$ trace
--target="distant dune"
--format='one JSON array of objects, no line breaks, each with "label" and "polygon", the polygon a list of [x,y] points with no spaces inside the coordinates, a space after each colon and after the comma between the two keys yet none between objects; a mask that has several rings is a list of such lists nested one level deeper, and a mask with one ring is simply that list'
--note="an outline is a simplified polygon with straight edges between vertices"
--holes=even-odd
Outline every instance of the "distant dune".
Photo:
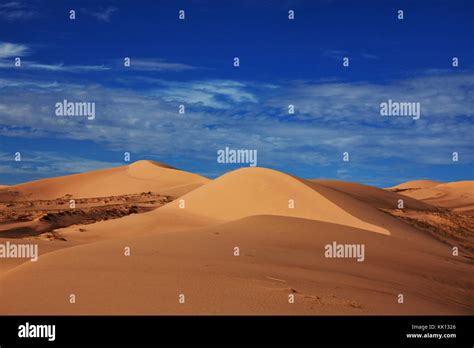
[{"label": "distant dune", "polygon": [[[94,222],[120,218],[132,214],[142,213],[156,208],[209,181],[209,179],[190,173],[178,170],[168,165],[152,161],[139,161],[130,165],[78,174],[29,182],[0,189],[0,236],[21,238],[51,232],[49,238],[60,238],[53,230],[73,225],[90,224]],[[70,199],[74,199],[75,208],[70,208]]]},{"label": "distant dune", "polygon": [[357,183],[334,180],[308,180],[308,181],[343,193],[349,195],[370,205],[375,208],[392,209],[397,208],[399,199],[404,199],[404,206],[408,209],[426,210],[431,211],[436,211],[436,208],[431,205],[421,201],[400,195],[400,194],[379,188]]},{"label": "distant dune", "polygon": [[474,214],[474,181],[462,181],[446,183],[427,182],[425,179],[421,181],[413,181],[392,187],[392,190],[403,189],[399,193],[406,196],[434,205],[451,209],[455,211]]},{"label": "distant dune", "polygon": [[414,181],[409,181],[392,187],[389,189],[411,189],[415,188],[416,189],[425,188],[429,188],[440,184],[440,182],[431,180],[412,180]]},{"label": "distant dune", "polygon": [[[160,195],[173,193],[177,198],[151,211],[85,225],[74,225],[54,230],[62,239],[48,240],[41,236],[21,239],[23,243],[39,244],[41,256],[38,261],[10,260],[0,264],[0,314],[286,314],[290,315],[333,314],[425,314],[436,315],[449,314],[472,315],[474,310],[473,258],[467,253],[473,245],[472,216],[466,215],[461,218],[437,203],[449,203],[451,207],[464,206],[472,197],[472,181],[443,184],[424,180],[407,183],[385,190],[359,184],[329,180],[306,180],[266,168],[242,168],[211,180],[146,160],[127,166],[12,186],[21,198],[55,197],[67,194],[97,196],[123,194],[127,192],[153,191]],[[329,258],[325,256],[325,247],[336,243],[365,246],[365,256],[361,263],[353,258]],[[453,256],[452,246],[461,243],[463,248],[459,256]],[[77,298],[75,305],[67,302],[72,292]],[[430,198],[417,199],[416,195],[422,191]],[[400,293],[406,298],[403,304],[396,302]],[[179,294],[185,295],[185,305],[178,302]],[[404,209],[397,208],[399,199],[404,200]],[[124,256],[124,248],[130,248],[130,256]],[[289,295],[294,295],[295,303],[288,303]],[[0,242],[19,240],[0,238]]]},{"label": "distant dune", "polygon": [[207,178],[191,173],[175,169],[170,166],[153,161],[143,160],[124,166],[53,178],[44,179],[8,187],[5,191],[0,191],[0,201],[14,200],[52,199],[70,195],[75,198],[87,198],[124,195],[150,191],[172,196],[179,196],[207,182]]}]

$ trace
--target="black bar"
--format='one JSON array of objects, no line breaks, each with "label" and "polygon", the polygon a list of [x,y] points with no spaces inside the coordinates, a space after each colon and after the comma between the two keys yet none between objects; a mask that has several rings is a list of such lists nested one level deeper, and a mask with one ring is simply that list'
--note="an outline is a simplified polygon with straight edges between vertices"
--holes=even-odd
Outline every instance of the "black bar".
[{"label": "black bar", "polygon": [[[428,346],[441,345],[452,347],[457,346],[473,347],[474,338],[473,331],[474,325],[473,316],[363,316],[358,317],[350,316],[227,316],[87,316],[2,316],[0,320],[0,347],[6,348],[18,345],[38,345],[91,344],[135,345],[140,344],[245,344],[252,343],[261,345],[268,344],[282,344],[286,345],[305,344],[342,344],[346,345],[363,344],[376,344]],[[18,338],[19,326],[27,323],[37,325],[54,324],[56,336],[54,342],[49,342],[47,338]],[[427,333],[456,334],[456,338],[406,338],[409,333]],[[429,330],[413,329],[412,325],[436,325]]]}]

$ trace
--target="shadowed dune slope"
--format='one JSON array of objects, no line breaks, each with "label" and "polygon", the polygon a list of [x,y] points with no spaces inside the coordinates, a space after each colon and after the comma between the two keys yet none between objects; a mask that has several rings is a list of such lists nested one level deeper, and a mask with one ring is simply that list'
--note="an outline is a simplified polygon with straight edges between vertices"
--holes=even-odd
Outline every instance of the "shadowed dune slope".
[{"label": "shadowed dune slope", "polygon": [[76,198],[83,198],[113,196],[152,191],[164,195],[179,196],[207,182],[209,179],[195,174],[175,169],[167,165],[152,161],[136,161],[130,165],[53,178],[44,179],[12,186],[0,190],[0,201],[15,200],[27,200],[50,199],[62,197],[68,194]]},{"label": "shadowed dune slope", "polygon": [[[297,218],[276,216],[254,216],[218,225],[192,230],[112,240],[68,248],[44,255],[35,263],[28,262],[7,273],[0,281],[9,287],[2,287],[0,295],[0,313],[5,314],[448,314],[468,314],[473,312],[473,290],[472,267],[452,256],[449,249],[435,242],[416,242],[341,225]],[[333,259],[324,257],[325,245],[333,243],[356,243],[365,245],[365,258],[362,263],[353,258]],[[398,293],[404,293],[405,305],[397,304]],[[73,305],[69,304],[68,295],[74,292],[77,302]],[[178,294],[185,294],[186,304],[178,304]],[[131,256],[123,256],[124,246],[130,246]],[[288,294],[295,294],[295,304],[288,304]],[[240,247],[240,256],[233,256],[234,246]]]},{"label": "shadowed dune slope", "polygon": [[[430,205],[390,192],[361,185],[354,189],[343,183],[340,187],[337,182],[329,184],[303,180],[274,170],[261,168],[244,168],[226,174],[194,190],[174,201],[153,211],[135,216],[128,216],[115,221],[105,221],[88,226],[87,238],[84,234],[75,237],[91,239],[95,238],[104,239],[112,236],[137,235],[160,233],[170,228],[175,230],[197,226],[211,225],[255,215],[269,215],[290,216],[336,223],[376,232],[410,238],[418,237],[423,234],[398,219],[378,210],[379,207],[393,206],[400,197],[406,198],[408,206],[424,209],[436,209]],[[289,207],[289,200],[293,200],[294,208]],[[68,233],[72,229],[64,229]]]},{"label": "shadowed dune slope", "polygon": [[[402,196],[408,208],[429,211],[437,209],[433,206],[399,194],[362,185],[326,180],[303,180],[274,170],[261,168],[242,168],[226,174],[212,181],[187,173],[145,162],[138,162],[133,165],[88,173],[78,181],[84,181],[87,194],[94,188],[108,191],[129,189],[138,182],[153,183],[163,189],[199,186],[166,205],[149,212],[84,226],[82,233],[76,225],[57,230],[67,241],[53,242],[40,250],[41,256],[37,262],[14,262],[0,270],[0,291],[0,314],[294,314],[472,314],[474,310],[474,282],[472,278],[472,260],[453,256],[451,248],[379,209],[390,209]],[[330,258],[325,256],[325,247],[334,243],[364,246],[364,258],[359,263],[354,257]],[[435,185],[447,190],[462,190],[464,196],[469,193],[470,182]],[[107,187],[105,181],[116,177],[118,186]],[[185,294],[186,305],[178,304],[178,294]],[[85,179],[92,174],[96,181],[92,188]],[[73,292],[76,296],[76,304],[70,304],[67,297]],[[405,304],[397,304],[397,295],[404,293]],[[295,295],[295,304],[288,304],[288,294]],[[130,247],[131,256],[124,256],[124,247]],[[235,247],[239,247],[240,255],[234,256]],[[69,181],[71,177],[56,178]],[[85,187],[71,185],[77,190]]]},{"label": "shadowed dune slope", "polygon": [[[332,201],[295,177],[274,170],[263,168],[242,168],[228,173],[201,187],[183,196],[177,201],[172,202],[154,212],[157,216],[164,211],[180,209],[185,213],[228,221],[255,215],[274,215],[296,217],[342,224],[385,234],[390,234],[389,230],[384,228],[364,221],[342,209],[337,203]],[[184,200],[184,208],[180,208],[180,201]]]},{"label": "shadowed dune slope", "polygon": [[308,182],[335,190],[351,196],[376,208],[383,209],[397,209],[399,200],[402,199],[405,209],[411,209],[429,211],[437,211],[436,207],[424,202],[393,192],[383,189],[362,184],[335,180],[307,180]]},{"label": "shadowed dune slope", "polygon": [[404,208],[420,210],[430,212],[437,212],[439,208],[423,202],[388,191],[365,185],[340,181],[316,180],[300,180],[304,182],[313,189],[336,204],[342,209],[368,223],[376,225],[389,230],[391,235],[408,239],[419,238],[431,238],[424,233],[414,228],[412,228],[405,222],[383,211],[383,209],[397,209],[398,199],[403,199]]}]

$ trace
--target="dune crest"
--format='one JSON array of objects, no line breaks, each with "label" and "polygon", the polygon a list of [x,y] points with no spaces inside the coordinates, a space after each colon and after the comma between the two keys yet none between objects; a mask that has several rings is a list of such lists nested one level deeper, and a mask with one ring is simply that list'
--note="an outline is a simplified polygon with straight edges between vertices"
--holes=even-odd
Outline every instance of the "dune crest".
[{"label": "dune crest", "polygon": [[[384,190],[360,184],[327,180],[306,180],[266,168],[243,168],[228,173],[212,181],[153,161],[139,161],[127,166],[39,181],[15,186],[21,195],[100,194],[130,190],[159,191],[159,195],[146,191],[134,196],[120,196],[78,200],[73,214],[66,206],[40,219],[54,221],[59,215],[73,220],[82,211],[89,214],[115,209],[121,204],[123,209],[147,208],[154,209],[113,219],[109,218],[89,224],[74,224],[53,230],[58,238],[51,241],[43,234],[32,239],[23,238],[22,242],[38,244],[40,256],[37,262],[16,258],[0,264],[0,281],[4,285],[0,299],[0,313],[5,314],[262,314],[471,314],[473,310],[471,239],[464,231],[472,231],[472,216],[460,215],[407,196],[424,192],[446,199],[450,194],[469,200],[472,181],[433,185],[422,181],[423,188]],[[327,257],[325,249],[334,243],[364,248],[360,259]],[[35,206],[34,199],[2,203],[4,211],[12,215]],[[72,287],[81,300],[72,307],[64,298]],[[395,299],[400,290],[406,295],[412,305],[400,306]],[[176,301],[176,295],[185,291],[190,306],[183,306]],[[296,296],[295,304],[288,306],[287,300],[290,293]],[[164,196],[167,192],[184,193],[180,198]],[[459,246],[459,257],[452,254],[452,245]],[[132,257],[124,256],[124,246],[130,247]],[[396,207],[401,197],[405,203],[404,210]],[[47,202],[39,200],[36,209]],[[234,255],[236,245],[241,255]]]},{"label": "dune crest", "polygon": [[173,169],[178,170],[177,168],[162,162],[160,162],[153,160],[138,160],[127,166],[130,168],[138,168],[144,170],[148,168],[156,167],[160,167],[169,169]]},{"label": "dune crest", "polygon": [[415,189],[423,188],[427,188],[435,186],[440,184],[440,182],[432,180],[414,180],[406,182],[390,187],[389,189],[398,189],[402,190],[403,189],[410,189],[417,188]]},{"label": "dune crest", "polygon": [[11,186],[2,191],[0,201],[30,200],[39,199],[52,199],[70,195],[75,198],[87,198],[124,195],[150,191],[172,196],[179,196],[207,182],[209,179],[199,175],[179,170],[162,163],[144,160],[133,163],[129,165],[52,178],[43,179],[26,183]]},{"label": "dune crest", "polygon": [[414,183],[417,181],[414,181],[396,186],[390,190],[403,190],[398,193],[433,205],[473,215],[474,213],[474,181],[470,180],[466,181],[462,181],[445,183],[439,183],[431,185],[423,185],[423,183],[417,185],[409,183]]},{"label": "dune crest", "polygon": [[[173,202],[155,211],[154,214],[160,214],[165,211],[178,209],[185,213],[228,221],[256,215],[274,215],[303,218],[345,225],[384,234],[391,234],[388,230],[382,227],[365,222],[352,215],[327,198],[298,179],[289,175],[274,170],[263,168],[243,168],[227,173],[211,182],[181,197],[181,199]],[[184,209],[180,207],[180,200],[184,200]]]},{"label": "dune crest", "polygon": [[438,210],[430,204],[399,194],[390,190],[375,187],[358,183],[335,180],[305,180],[311,184],[317,184],[337,191],[350,196],[365,203],[370,205],[375,208],[381,209],[392,209],[397,208],[399,199],[404,199],[404,206],[409,209],[425,210],[432,211]]}]

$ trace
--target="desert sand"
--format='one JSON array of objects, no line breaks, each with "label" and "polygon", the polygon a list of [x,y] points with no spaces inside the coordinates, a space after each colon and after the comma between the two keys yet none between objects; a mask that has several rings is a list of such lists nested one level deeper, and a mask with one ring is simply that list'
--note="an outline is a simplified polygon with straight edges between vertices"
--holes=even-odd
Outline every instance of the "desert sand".
[{"label": "desert sand", "polygon": [[25,237],[53,231],[58,228],[66,227],[75,224],[88,224],[100,221],[119,218],[130,214],[141,213],[152,210],[206,183],[208,179],[198,175],[178,170],[167,165],[153,161],[139,161],[130,165],[114,168],[54,178],[40,180],[12,186],[0,188],[0,234],[4,237]]},{"label": "desert sand", "polygon": [[206,183],[208,179],[196,174],[178,170],[167,165],[154,161],[141,160],[130,165],[53,178],[44,179],[12,186],[0,191],[0,201],[11,200],[48,200],[68,196],[75,198],[88,198],[124,195],[150,191],[158,192],[163,195],[178,196]]},{"label": "desert sand", "polygon": [[400,194],[438,206],[448,208],[458,212],[462,212],[474,215],[474,181],[462,181],[446,183],[442,183],[432,182],[429,184],[422,182],[413,181],[413,182],[392,187],[390,190],[401,193]]},{"label": "desert sand", "polygon": [[[359,315],[386,314],[453,314],[470,315],[474,313],[473,217],[464,210],[453,211],[464,205],[473,182],[445,184],[421,181],[384,190],[366,185],[330,180],[306,180],[266,168],[241,168],[212,180],[154,163],[145,161],[118,168],[32,182],[3,189],[2,204],[6,205],[57,199],[69,195],[82,199],[94,209],[109,209],[101,197],[109,197],[109,205],[116,205],[118,198],[131,197],[146,208],[114,218],[80,221],[33,236],[0,236],[0,243],[38,243],[40,256],[37,262],[21,259],[0,259],[0,314],[288,314],[292,315],[343,314]],[[362,263],[353,258],[329,258],[325,256],[325,247],[333,243],[365,245],[365,256]],[[450,196],[452,206],[435,205],[433,199],[419,199],[407,193],[412,190],[433,190],[437,188]],[[432,225],[420,224],[427,217],[434,219]],[[399,199],[404,199],[405,209],[397,209]],[[453,255],[452,248],[459,244],[459,255]],[[75,303],[70,303],[70,294],[75,294]],[[10,218],[9,224],[23,223]],[[148,191],[156,204],[150,203]],[[61,213],[71,210],[63,207]]]},{"label": "desert sand", "polygon": [[411,189],[430,188],[440,184],[440,182],[432,180],[413,180],[411,181],[405,182],[395,186],[391,187],[391,189],[398,189],[402,190],[407,189]]}]

